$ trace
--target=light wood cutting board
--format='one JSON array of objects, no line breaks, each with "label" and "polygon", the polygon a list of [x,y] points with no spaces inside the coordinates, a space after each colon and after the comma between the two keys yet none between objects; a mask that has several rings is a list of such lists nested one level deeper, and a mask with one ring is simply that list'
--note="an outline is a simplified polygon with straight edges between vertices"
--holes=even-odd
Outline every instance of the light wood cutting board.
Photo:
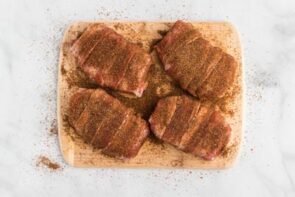
[{"label": "light wood cutting board", "polygon": [[[234,27],[230,24],[225,22],[191,22],[195,27],[199,29],[205,39],[209,40],[213,45],[221,48],[235,58],[238,63],[238,70],[236,79],[233,87],[227,95],[226,99],[216,103],[221,105],[226,119],[230,123],[232,130],[232,134],[229,143],[224,152],[213,161],[206,161],[192,155],[184,153],[165,143],[160,143],[151,137],[146,141],[135,158],[127,161],[123,161],[104,156],[101,152],[84,143],[75,133],[73,129],[69,127],[67,120],[68,100],[71,94],[78,88],[77,81],[84,77],[81,73],[77,71],[77,66],[74,59],[69,51],[72,44],[91,22],[76,22],[67,29],[61,44],[60,53],[58,79],[58,96],[57,100],[58,118],[58,124],[60,148],[65,161],[72,166],[81,167],[108,167],[156,168],[188,168],[211,169],[224,169],[232,166],[237,158],[242,139],[243,127],[243,75],[242,52],[238,34]],[[105,24],[124,36],[127,40],[137,43],[147,50],[150,50],[150,46],[156,41],[162,38],[161,33],[167,31],[173,23],[167,22],[96,22]],[[155,52],[151,51],[155,68],[161,68]],[[150,80],[156,80],[155,74],[151,72]],[[161,92],[161,87],[156,87],[157,91]]]}]

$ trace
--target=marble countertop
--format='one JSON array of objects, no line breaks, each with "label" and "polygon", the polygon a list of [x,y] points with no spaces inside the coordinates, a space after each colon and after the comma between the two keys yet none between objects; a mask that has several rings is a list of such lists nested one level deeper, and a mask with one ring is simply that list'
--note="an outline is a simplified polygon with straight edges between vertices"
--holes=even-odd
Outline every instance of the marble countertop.
[{"label": "marble countertop", "polygon": [[[225,196],[295,196],[295,133],[294,129],[295,115],[295,76],[295,1],[290,0],[232,1],[163,1],[159,0],[141,1],[114,1],[48,0],[41,1],[35,0],[0,0],[0,156],[0,196],[119,196]],[[70,23],[79,20],[177,20],[175,19],[229,21],[234,24],[240,33],[244,52],[246,90],[245,97],[245,134],[240,156],[235,166],[227,170],[199,170],[119,169],[84,169],[71,167],[64,163],[59,150],[57,135],[55,134],[57,65],[58,61],[59,45],[64,31]],[[61,169],[53,170],[37,164],[41,155],[61,165]]]}]

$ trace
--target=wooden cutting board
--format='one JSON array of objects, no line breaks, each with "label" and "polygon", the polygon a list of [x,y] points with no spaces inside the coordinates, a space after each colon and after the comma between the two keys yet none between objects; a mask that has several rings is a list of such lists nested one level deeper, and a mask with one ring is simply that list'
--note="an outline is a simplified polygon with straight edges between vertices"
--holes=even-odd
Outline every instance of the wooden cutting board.
[{"label": "wooden cutting board", "polygon": [[[84,143],[69,125],[67,120],[68,102],[70,96],[78,87],[97,88],[78,68],[73,57],[69,51],[72,44],[91,22],[76,22],[67,29],[61,44],[60,53],[58,79],[58,95],[57,99],[58,119],[59,139],[61,152],[66,162],[72,166],[81,167],[104,167],[161,168],[188,168],[211,169],[224,169],[232,166],[237,158],[242,139],[243,127],[243,75],[242,52],[238,34],[234,27],[230,24],[225,22],[191,22],[195,27],[199,29],[205,39],[209,40],[213,45],[221,48],[235,58],[238,63],[238,70],[236,79],[233,87],[224,98],[216,102],[226,119],[230,123],[232,130],[232,134],[228,145],[222,154],[212,161],[206,161],[192,155],[184,153],[165,143],[159,141],[151,135],[141,148],[137,156],[131,160],[125,161],[117,160],[101,154],[100,150],[94,149],[89,145]],[[185,94],[164,72],[155,52],[151,46],[161,39],[163,33],[168,31],[173,24],[170,22],[95,22],[102,23],[112,28],[131,42],[137,43],[146,50],[151,52],[154,61],[149,76],[149,85],[142,98],[138,99],[134,98],[127,98],[113,91],[108,91],[115,96],[128,106],[132,107],[147,119],[154,105],[159,98],[171,95],[178,95]]]}]

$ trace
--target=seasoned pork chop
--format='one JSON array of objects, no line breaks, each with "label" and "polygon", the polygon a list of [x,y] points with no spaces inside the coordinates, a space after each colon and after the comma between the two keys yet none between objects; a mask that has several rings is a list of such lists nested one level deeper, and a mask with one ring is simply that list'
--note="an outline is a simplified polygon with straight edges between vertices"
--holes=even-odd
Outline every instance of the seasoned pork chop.
[{"label": "seasoned pork chop", "polygon": [[164,98],[159,101],[154,111],[149,120],[153,132],[157,137],[181,150],[203,158],[207,160],[211,160],[218,156],[228,143],[230,136],[231,128],[225,121],[224,117],[212,107],[203,104],[191,97],[182,95],[184,96],[173,96]]},{"label": "seasoned pork chop", "polygon": [[75,42],[71,49],[72,53],[76,58],[78,64],[85,73],[94,81],[98,84],[104,87],[108,87],[119,91],[133,94],[140,98],[147,85],[147,77],[150,66],[152,62],[150,55],[141,48],[135,44],[127,41],[124,37],[102,24],[95,24],[89,26]]},{"label": "seasoned pork chop", "polygon": [[223,97],[233,84],[237,67],[237,64],[233,57],[217,47],[212,46],[208,41],[204,39],[201,35],[191,24],[181,21],[177,21],[166,35],[155,48],[161,61],[164,65],[165,70],[174,80],[178,82],[180,86],[194,96],[201,98],[214,99]]},{"label": "seasoned pork chop", "polygon": [[123,159],[131,158],[136,156],[141,146],[149,134],[149,129],[146,122],[142,118],[135,114],[133,110],[124,106],[120,101],[111,96],[102,89],[84,89],[80,88],[70,99],[69,114],[69,122],[78,134],[88,143],[97,148],[100,148],[104,154],[118,158]]}]

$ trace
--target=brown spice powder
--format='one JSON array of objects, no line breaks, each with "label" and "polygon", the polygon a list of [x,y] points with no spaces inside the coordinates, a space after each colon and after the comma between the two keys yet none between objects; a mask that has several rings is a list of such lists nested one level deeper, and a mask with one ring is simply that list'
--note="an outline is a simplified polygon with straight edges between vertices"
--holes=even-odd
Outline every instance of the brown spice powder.
[{"label": "brown spice powder", "polygon": [[183,167],[184,159],[183,157],[178,158],[180,159],[176,159],[171,161],[171,165],[174,167]]},{"label": "brown spice powder", "polygon": [[56,119],[53,119],[51,123],[51,125],[49,131],[50,135],[57,135],[58,134],[58,130],[57,121]]},{"label": "brown spice powder", "polygon": [[234,109],[232,109],[231,105],[234,101],[237,95],[239,95],[241,92],[241,87],[236,84],[235,84],[233,88],[224,95],[224,97],[223,97],[218,100],[214,101],[214,104],[216,104],[224,114],[228,115],[232,117],[234,114]]},{"label": "brown spice powder", "polygon": [[221,154],[222,157],[225,158],[229,158],[232,153],[234,153],[235,149],[236,149],[238,144],[236,143],[235,143],[230,146],[224,148]]},{"label": "brown spice powder", "polygon": [[54,162],[53,162],[48,158],[44,156],[39,156],[37,160],[36,165],[38,167],[46,167],[52,170],[57,170],[61,168],[61,167],[58,163]]}]

